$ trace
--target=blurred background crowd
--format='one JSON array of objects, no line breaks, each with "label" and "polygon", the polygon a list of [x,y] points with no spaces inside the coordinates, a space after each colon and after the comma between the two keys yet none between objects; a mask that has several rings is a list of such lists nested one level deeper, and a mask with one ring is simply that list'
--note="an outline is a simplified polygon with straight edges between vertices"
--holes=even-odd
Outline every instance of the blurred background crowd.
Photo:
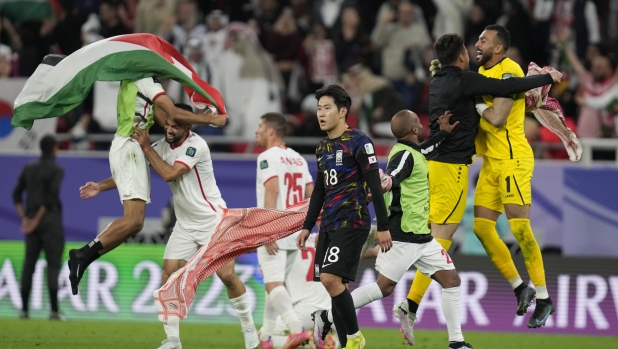
[{"label": "blurred background crowd", "polygon": [[[388,122],[394,113],[405,108],[416,111],[426,124],[429,81],[428,66],[435,57],[432,44],[442,34],[454,32],[464,36],[470,56],[471,70],[477,70],[475,43],[486,25],[497,23],[506,26],[513,39],[507,55],[520,64],[525,72],[529,62],[552,66],[564,72],[563,82],[552,88],[551,95],[561,102],[569,126],[582,138],[613,138],[617,136],[618,92],[615,59],[618,52],[618,0],[276,0],[0,0],[0,78],[29,77],[47,53],[57,53],[67,55],[97,40],[128,33],[152,33],[167,40],[185,55],[197,73],[222,93],[230,116],[230,123],[224,128],[201,127],[194,130],[202,135],[215,134],[251,140],[262,114],[278,110],[287,116],[289,136],[324,137],[316,119],[316,102],[312,92],[330,83],[341,83],[352,96],[353,104],[349,124],[361,129],[376,139],[392,137]],[[92,142],[85,136],[93,134],[112,134],[116,128],[115,100],[118,82],[98,82],[85,103],[60,119],[57,132],[72,135],[62,146],[66,149],[107,149],[105,142]],[[555,144],[559,147],[542,147],[536,155],[543,158],[568,158],[557,136],[545,129],[531,116],[526,119],[525,130],[531,145]],[[163,83],[168,94],[176,102],[187,102],[181,86],[172,80]],[[223,146],[225,151],[244,151],[242,143]],[[299,150],[312,154],[314,147],[308,146]],[[150,133],[163,132],[155,127]]]}]

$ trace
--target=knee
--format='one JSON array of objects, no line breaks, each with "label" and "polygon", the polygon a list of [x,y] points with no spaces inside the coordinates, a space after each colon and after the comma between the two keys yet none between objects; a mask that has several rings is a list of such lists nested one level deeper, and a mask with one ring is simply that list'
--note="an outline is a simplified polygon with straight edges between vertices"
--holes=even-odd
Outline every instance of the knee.
[{"label": "knee", "polygon": [[389,284],[380,287],[383,297],[386,297],[392,294],[395,288],[396,284]]},{"label": "knee", "polygon": [[217,274],[218,276],[226,287],[232,285],[238,280],[238,276],[233,268],[223,268],[219,270],[218,269]]},{"label": "knee", "polygon": [[131,235],[134,235],[138,233],[143,229],[143,225],[144,223],[143,219],[131,219],[129,222],[129,229],[131,233]]},{"label": "knee", "polygon": [[457,272],[453,271],[453,272],[449,274],[444,283],[443,288],[448,288],[459,287],[461,283],[460,277],[459,276]]},{"label": "knee", "polygon": [[345,286],[342,282],[340,278],[333,275],[327,275],[323,274],[319,277],[321,282],[329,293],[330,294],[335,293],[342,288],[345,288]]}]

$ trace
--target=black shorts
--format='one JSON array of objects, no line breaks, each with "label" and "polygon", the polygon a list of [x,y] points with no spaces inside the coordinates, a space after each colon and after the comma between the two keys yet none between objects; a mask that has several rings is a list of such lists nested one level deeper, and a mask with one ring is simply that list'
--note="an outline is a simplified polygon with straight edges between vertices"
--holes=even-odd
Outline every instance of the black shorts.
[{"label": "black shorts", "polygon": [[343,284],[355,280],[355,278],[362,248],[368,236],[369,231],[356,229],[346,228],[319,234],[318,243],[316,250],[314,270],[314,281],[320,281],[320,276],[321,272],[336,275],[342,277]]}]

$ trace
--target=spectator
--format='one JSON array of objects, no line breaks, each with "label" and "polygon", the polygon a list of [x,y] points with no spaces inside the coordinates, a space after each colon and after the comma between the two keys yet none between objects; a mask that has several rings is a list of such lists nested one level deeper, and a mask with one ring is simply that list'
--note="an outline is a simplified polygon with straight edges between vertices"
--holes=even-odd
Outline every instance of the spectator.
[{"label": "spectator", "polygon": [[277,0],[259,0],[254,20],[249,20],[248,24],[252,27],[258,36],[262,45],[265,45],[267,34],[271,32],[275,23],[279,19],[282,9]]},{"label": "spectator", "polygon": [[303,44],[305,52],[308,57],[308,67],[307,72],[309,83],[309,91],[315,91],[327,85],[334,84],[337,79],[337,70],[335,56],[335,47],[332,41],[327,38],[327,30],[322,24],[316,23],[313,32],[308,36]]},{"label": "spectator", "polygon": [[76,51],[82,47],[82,43],[81,28],[85,21],[85,19],[79,12],[74,0],[62,0],[60,3],[60,10],[58,16],[58,21],[47,37],[47,39],[53,44],[57,44],[60,52],[65,55],[69,55]]},{"label": "spectator", "polygon": [[355,1],[343,0],[317,0],[313,2],[313,20],[324,25],[328,30],[334,29],[338,24],[338,19],[340,18],[340,14],[343,8],[356,5]]},{"label": "spectator", "polygon": [[302,47],[303,38],[298,31],[296,25],[294,18],[290,10],[286,9],[279,17],[275,23],[271,31],[265,33],[264,48],[268,51],[273,54],[275,62],[284,80],[285,86],[289,88],[291,73],[299,57],[299,54]]},{"label": "spectator", "polygon": [[600,27],[598,17],[597,8],[594,1],[590,0],[571,0],[572,4],[573,21],[572,26],[575,32],[575,37],[576,53],[579,58],[583,58],[589,44],[597,44],[601,42]]},{"label": "spectator", "polygon": [[8,78],[12,76],[12,53],[11,48],[5,45],[0,44],[0,78]]},{"label": "spectator", "polygon": [[159,36],[165,39],[173,45],[178,51],[182,52],[184,46],[189,37],[203,36],[206,32],[206,28],[203,24],[199,23],[201,15],[194,0],[182,0],[177,4],[176,15],[176,24],[172,27],[164,26]]},{"label": "spectator", "polygon": [[451,33],[456,33],[463,34],[465,29],[465,14],[469,13],[473,3],[473,0],[432,0],[437,9],[437,13],[434,20],[432,33],[434,38],[438,38],[444,34]]},{"label": "spectator", "polygon": [[308,0],[290,0],[290,7],[298,29],[301,34],[303,38],[311,31],[311,27],[312,21],[311,14],[309,8]]},{"label": "spectator", "polygon": [[[584,98],[601,96],[611,90],[617,83],[614,73],[614,69],[609,58],[602,56],[598,56],[593,59],[590,71],[587,70],[577,56],[572,46],[568,46],[565,51],[568,61],[578,78],[580,91]],[[603,129],[611,129],[613,134],[613,128],[614,122],[613,115],[604,110],[596,110],[591,108],[584,104],[580,103],[580,111],[577,123],[578,136],[581,138],[597,138],[601,136]]]},{"label": "spectator", "polygon": [[[422,53],[426,47],[430,45],[431,41],[425,24],[415,20],[414,8],[409,2],[404,1],[399,5],[396,24],[391,22],[394,12],[388,12],[380,19],[371,36],[372,40],[381,50],[381,71],[383,75],[391,80],[400,96],[405,108],[412,108],[413,101],[418,97],[417,85],[420,79],[424,78],[422,66]],[[416,76],[410,65],[406,66],[406,50],[411,55],[410,59],[418,68]]]},{"label": "spectator", "polygon": [[[531,20],[527,10],[520,0],[508,0],[504,2],[504,14],[497,21],[497,23],[504,26],[508,30],[511,35],[511,47],[516,47],[521,55],[524,62],[529,62],[530,52],[529,48],[531,33]],[[527,63],[521,65],[525,72],[526,71]]]},{"label": "spectator", "polygon": [[335,29],[334,42],[336,50],[336,56],[337,66],[340,72],[345,72],[351,67],[360,63],[370,67],[372,57],[371,44],[367,33],[361,22],[358,11],[353,7],[345,7],[341,15],[341,22],[339,27]]},{"label": "spectator", "polygon": [[390,120],[396,113],[405,108],[388,79],[375,75],[367,68],[361,65],[355,65],[349,71],[350,82],[362,102],[359,123],[359,129],[376,137],[380,137],[393,138],[390,126]]},{"label": "spectator", "polygon": [[214,10],[206,16],[206,24],[207,32],[202,37],[203,41],[202,45],[203,47],[203,54],[206,60],[211,66],[217,64],[219,56],[223,52],[226,36],[227,35],[226,28],[228,21],[228,16],[219,10]]},{"label": "spectator", "polygon": [[119,7],[122,4],[117,0],[103,0],[99,7],[99,15],[91,14],[86,22],[81,26],[82,34],[82,42],[86,45],[107,38],[119,35],[128,34],[128,30],[121,21],[119,15]]},{"label": "spectator", "polygon": [[[60,271],[65,238],[62,223],[61,204],[59,194],[60,186],[64,176],[64,170],[54,161],[58,150],[57,142],[50,134],[41,139],[40,146],[42,153],[41,158],[28,164],[23,169],[13,193],[13,200],[17,211],[22,221],[21,229],[25,236],[26,251],[22,273],[21,285],[22,307],[20,318],[29,319],[29,300],[32,284],[32,279],[41,250],[45,251],[45,256],[47,263],[47,278],[51,307],[50,320],[58,320],[67,321],[65,316],[58,308],[58,279]],[[22,204],[24,191],[26,191],[26,204]]]},{"label": "spectator", "polygon": [[231,117],[226,128],[226,134],[237,135],[252,137],[260,122],[260,116],[268,112],[282,112],[281,93],[283,89],[283,82],[280,74],[272,58],[260,45],[259,41],[251,27],[242,23],[235,22],[228,25],[228,36],[226,40],[226,48],[221,54],[218,65],[213,70],[213,86],[219,90],[226,103],[228,113]]},{"label": "spectator", "polygon": [[134,31],[137,33],[146,33],[157,34],[161,32],[163,25],[168,23],[173,22],[173,15],[170,19],[171,14],[176,10],[176,0],[139,0],[137,6],[137,12],[135,18],[135,24]]}]

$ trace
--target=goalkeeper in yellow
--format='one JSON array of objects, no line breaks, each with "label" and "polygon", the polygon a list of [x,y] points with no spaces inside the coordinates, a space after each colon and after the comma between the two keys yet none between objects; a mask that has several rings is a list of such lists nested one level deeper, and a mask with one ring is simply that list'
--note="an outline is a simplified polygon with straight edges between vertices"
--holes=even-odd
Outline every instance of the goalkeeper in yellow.
[{"label": "goalkeeper in yellow", "polygon": [[[484,95],[481,100],[477,98],[477,112],[482,116],[476,140],[477,155],[482,156],[483,161],[474,199],[474,222],[473,229],[493,263],[514,290],[518,301],[517,315],[521,316],[526,313],[531,302],[536,296],[536,308],[528,323],[528,328],[536,328],[544,325],[550,315],[554,313],[554,307],[547,290],[542,255],[530,226],[531,184],[534,167],[533,152],[524,134],[525,100],[524,92],[505,98],[501,98]],[[513,77],[523,77],[524,73],[518,64],[506,56],[510,43],[510,32],[500,25],[491,25],[486,27],[476,44],[479,73],[487,77],[504,80]],[[525,260],[526,268],[536,291],[523,282],[513,262],[510,252],[495,230],[496,221],[502,212],[506,213],[510,227],[519,244]]]}]

